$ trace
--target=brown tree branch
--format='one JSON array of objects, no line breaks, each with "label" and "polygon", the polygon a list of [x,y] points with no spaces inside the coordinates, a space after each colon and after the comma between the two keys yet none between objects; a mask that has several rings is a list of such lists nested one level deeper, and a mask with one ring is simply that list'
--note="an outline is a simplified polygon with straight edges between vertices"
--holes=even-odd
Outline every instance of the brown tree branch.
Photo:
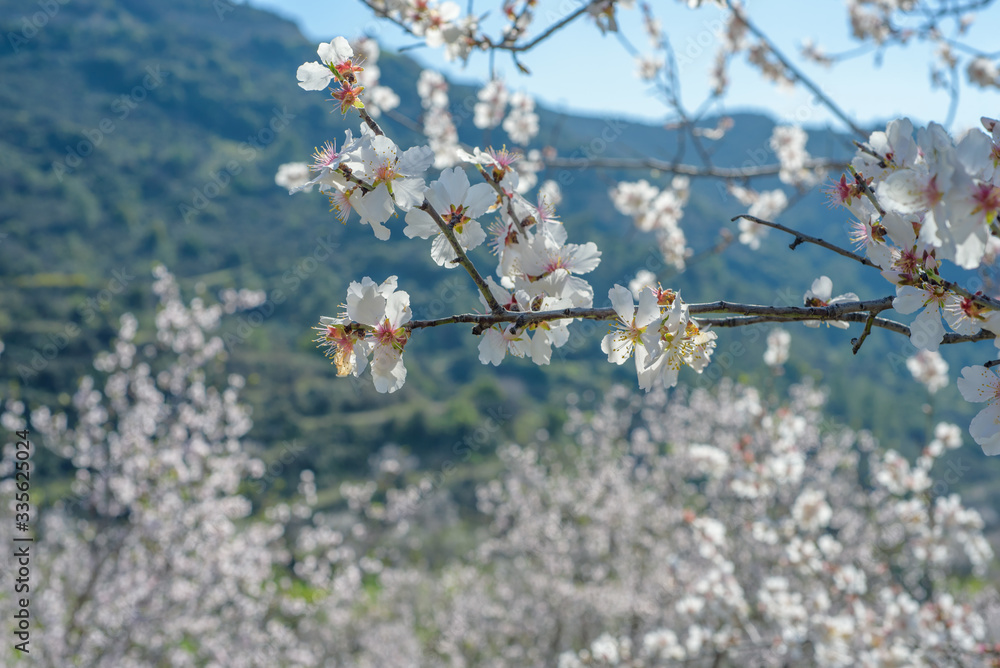
[{"label": "brown tree branch", "polygon": [[456,254],[456,260],[467,272],[476,284],[480,292],[494,315],[502,314],[507,311],[497,302],[488,285],[476,268],[462,247],[451,227],[425,198],[418,208],[428,213],[438,226],[449,242]]},{"label": "brown tree branch", "polygon": [[[734,180],[777,175],[781,170],[781,165],[762,165],[750,167],[718,167],[712,166],[702,167],[695,165],[649,158],[595,158],[597,159],[555,157],[550,159],[543,159],[545,166],[554,168],[585,169],[595,167],[614,169],[633,169],[642,170],[655,169],[662,172],[698,178],[718,178]],[[844,169],[849,164],[841,160],[825,159],[810,159],[803,164],[806,169]]]},{"label": "brown tree branch", "polygon": [[731,222],[743,218],[758,224],[774,228],[792,235],[796,238],[789,247],[794,250],[801,243],[806,242],[814,244],[856,261],[866,266],[881,269],[878,266],[866,258],[821,239],[797,231],[780,224],[765,220],[746,214],[741,214],[732,218]]}]

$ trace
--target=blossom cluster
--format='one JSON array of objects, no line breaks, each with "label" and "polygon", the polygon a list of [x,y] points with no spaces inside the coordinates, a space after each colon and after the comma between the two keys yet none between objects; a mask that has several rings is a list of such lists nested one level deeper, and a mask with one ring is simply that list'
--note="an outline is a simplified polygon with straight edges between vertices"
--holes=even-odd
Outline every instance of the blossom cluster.
[{"label": "blossom cluster", "polygon": [[[329,89],[343,114],[355,109],[364,120],[357,138],[349,130],[341,147],[329,142],[315,152],[313,164],[282,165],[276,180],[294,191],[320,188],[344,223],[354,210],[382,241],[392,234],[386,224],[401,211],[406,220],[405,236],[431,240],[431,259],[444,268],[463,267],[472,277],[488,312],[476,321],[481,362],[498,364],[510,353],[547,365],[553,348],[565,345],[574,316],[594,317],[593,288],[580,276],[594,270],[601,256],[594,243],[570,244],[564,226],[553,216],[559,188],[551,182],[542,185],[533,204],[528,198],[543,162],[557,159],[554,148],[517,153],[504,149],[483,151],[462,144],[448,106],[448,84],[440,74],[425,69],[417,83],[429,145],[403,150],[384,134],[374,118],[399,104],[394,92],[378,89],[378,47],[369,39],[354,43],[340,37],[318,47],[320,62],[304,63],[297,72],[300,87],[311,90]],[[972,270],[995,256],[1000,246],[996,217],[1000,207],[1000,123],[983,118],[988,135],[974,130],[955,140],[937,123],[917,130],[904,118],[875,133],[861,146],[846,175],[830,189],[834,201],[847,207],[857,219],[852,237],[864,262],[878,267],[897,288],[892,307],[901,314],[918,313],[909,330],[910,340],[922,353],[935,354],[950,327],[953,339],[1000,332],[1000,302],[965,290],[941,276],[942,261]],[[648,390],[654,380],[674,385],[680,365],[700,370],[708,363],[715,340],[679,301],[658,304],[674,315],[648,310],[633,314],[616,288],[612,293],[613,309],[601,311],[601,319],[618,319],[619,332],[603,343],[611,361],[620,363],[634,350],[640,386]],[[433,47],[444,46],[450,57],[465,58],[473,48],[518,50],[536,16],[534,2],[505,2],[502,13],[508,24],[499,41],[486,36],[473,16],[462,17],[457,3],[388,0],[370,6]],[[401,354],[413,326],[437,326],[383,311],[378,324],[352,319],[350,306],[342,316],[322,318],[319,339],[343,375],[361,373],[370,354],[379,391],[396,391],[406,378]],[[687,169],[663,189],[644,180],[619,182],[610,192],[612,202],[642,230],[655,232],[662,256],[680,272],[693,255],[679,224],[691,192]],[[748,19],[741,3],[724,3],[729,14],[712,74],[721,93],[730,59],[740,53],[767,78],[784,85],[809,83]],[[534,101],[491,72],[473,107],[473,125],[486,131],[501,126],[512,142],[525,145],[539,133]],[[807,133],[796,125],[777,125],[768,144],[778,163],[773,171],[749,169],[747,176],[772,174],[801,193],[823,180],[827,163],[813,159],[806,149]],[[784,189],[757,190],[733,171],[708,166],[707,175],[726,174],[726,190],[749,211],[739,221],[739,241],[756,249],[770,226],[795,232],[769,222],[790,204]],[[639,56],[639,77],[653,82],[680,112],[674,69],[662,23],[642,5],[643,29],[653,49],[665,57]],[[1000,426],[986,418],[1000,408],[994,373],[981,366],[963,381],[963,395],[990,404],[973,425],[973,435],[987,452],[1000,452]],[[848,9],[857,38],[881,43],[899,36],[878,33],[893,16],[911,13],[910,3],[852,2]],[[773,320],[795,319],[847,328],[849,320],[817,315],[815,308],[862,304],[853,292],[833,298],[830,279],[821,276],[805,296],[806,313],[777,313]],[[594,0],[566,19],[589,14],[602,31],[618,31],[617,10],[635,8],[636,2]],[[486,244],[497,258],[496,278],[483,278],[468,253]],[[723,118],[714,130],[681,123],[695,143],[722,137],[733,121]],[[932,360],[920,358],[910,364],[915,376],[935,390],[940,386],[940,364],[920,370]],[[819,62],[833,62],[818,45],[807,44],[805,55]],[[484,181],[472,186],[465,170],[471,164]],[[351,283],[351,292],[376,284],[367,276],[364,283]],[[885,326],[873,310],[860,347],[872,323]],[[430,166],[445,170],[428,183]],[[983,81],[988,63],[976,65]],[[920,38],[938,39],[930,28]],[[392,342],[376,349],[375,340]],[[656,295],[674,295],[657,287]]]},{"label": "blossom cluster", "polygon": [[[854,237],[858,249],[895,287],[894,309],[901,314],[917,313],[910,329],[910,342],[921,351],[936,352],[946,336],[945,324],[956,336],[971,336],[985,330],[995,337],[1000,331],[1000,304],[980,293],[968,293],[941,275],[944,260],[964,269],[977,269],[989,257],[990,241],[998,231],[995,220],[1000,207],[1000,124],[984,117],[983,124],[989,134],[973,129],[956,142],[941,126],[933,123],[916,131],[908,119],[891,121],[884,132],[874,132],[858,151],[851,165],[852,180],[845,175],[830,190],[833,200],[847,208],[856,219]],[[989,408],[973,421],[972,434],[990,455],[1000,452],[1000,424],[985,416],[998,405],[996,374],[984,367],[965,367],[959,387],[967,401],[989,401]]]},{"label": "blossom cluster", "polygon": [[680,367],[687,365],[700,374],[708,363],[716,345],[716,333],[711,331],[702,331],[690,317],[688,310],[678,294],[668,290],[648,287],[641,290],[637,307],[633,302],[633,295],[629,289],[616,285],[608,294],[618,318],[613,330],[602,339],[602,349],[608,356],[609,361],[620,365],[634,353],[639,387],[649,392],[657,382],[668,388],[677,385]]},{"label": "blossom cluster", "polygon": [[[284,164],[275,180],[294,192],[315,187],[327,195],[340,220],[345,223],[354,210],[362,223],[370,225],[378,239],[387,240],[392,234],[386,223],[400,211],[405,212],[404,236],[431,240],[430,257],[442,268],[462,266],[476,279],[485,305],[494,313],[531,313],[593,306],[593,288],[580,276],[595,269],[601,258],[595,243],[569,244],[567,231],[553,213],[561,194],[553,181],[542,185],[533,203],[520,194],[535,184],[533,161],[506,149],[470,152],[460,147],[447,112],[447,85],[439,74],[423,72],[417,87],[427,113],[431,145],[402,150],[367,117],[356,138],[349,129],[340,148],[330,142],[316,151],[310,168]],[[372,373],[378,392],[394,392],[406,381],[402,353],[409,336],[409,298],[392,277],[379,285],[367,276],[361,283],[351,283],[343,315],[321,318],[319,341],[337,366],[338,375],[360,374],[372,354]],[[480,347],[481,362],[499,364],[507,354],[530,357],[536,364],[549,364],[552,349],[567,342],[570,318],[527,323],[499,322],[484,329]],[[318,48],[322,63],[305,63],[299,70],[300,87],[316,91],[334,81],[331,92],[345,113],[349,108],[366,109],[356,84],[364,74],[349,43],[341,36]],[[494,80],[481,91],[476,109],[476,124],[486,128],[501,122],[508,100],[511,106],[503,127],[515,141],[528,141],[538,130],[531,99],[516,93],[509,98],[501,81]],[[466,254],[487,242],[497,261],[496,278],[482,278]],[[472,185],[462,165],[447,168],[428,184],[423,175],[432,166],[450,165],[457,161],[474,166],[483,181]],[[487,233],[480,219],[489,214],[494,218]]]},{"label": "blossom cluster", "polygon": [[636,182],[623,181],[617,184],[609,193],[612,201],[618,211],[632,217],[637,228],[642,231],[653,231],[656,235],[660,251],[666,261],[680,271],[685,268],[685,261],[693,252],[687,247],[685,235],[679,224],[690,193],[690,182],[685,176],[674,177],[669,188],[661,189],[643,179]]}]

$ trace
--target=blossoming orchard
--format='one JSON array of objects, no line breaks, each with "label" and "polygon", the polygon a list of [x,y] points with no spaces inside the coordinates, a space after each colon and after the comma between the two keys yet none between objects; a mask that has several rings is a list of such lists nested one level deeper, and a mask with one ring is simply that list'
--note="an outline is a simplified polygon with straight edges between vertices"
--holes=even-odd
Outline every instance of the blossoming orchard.
[{"label": "blossoming orchard", "polygon": [[[992,339],[1000,343],[1000,301],[982,291],[970,292],[948,274],[994,262],[1000,246],[1000,122],[983,116],[982,128],[954,138],[937,122],[917,129],[904,117],[868,135],[779,52],[753,24],[740,2],[719,2],[730,11],[715,63],[713,96],[725,93],[728,62],[743,53],[771,81],[808,87],[854,134],[857,153],[838,180],[826,178],[829,161],[817,160],[805,152],[806,133],[797,126],[776,126],[770,142],[780,164],[729,177],[731,192],[749,209],[737,212],[741,242],[755,249],[767,228],[779,229],[799,243],[814,243],[880,272],[894,294],[865,302],[852,293],[832,298],[830,278],[818,276],[799,307],[773,307],[728,302],[690,303],[646,272],[626,287],[615,285],[607,292],[613,308],[595,306],[594,289],[584,277],[602,260],[596,244],[575,239],[554,214],[561,197],[557,182],[537,183],[537,172],[546,164],[561,164],[552,151],[461,146],[448,112],[447,84],[439,74],[425,69],[418,81],[428,145],[403,149],[386,136],[376,119],[398,103],[369,73],[379,53],[370,39],[353,46],[342,35],[318,47],[319,62],[304,63],[298,70],[299,87],[331,93],[341,112],[360,115],[360,132],[317,150],[312,164],[284,164],[276,180],[294,191],[319,188],[343,222],[353,217],[372,228],[378,241],[391,238],[386,222],[402,216],[404,236],[431,239],[430,255],[439,266],[467,271],[486,311],[429,320],[413,319],[407,293],[398,289],[396,277],[351,283],[343,314],[322,317],[319,340],[337,365],[338,375],[361,374],[370,355],[372,377],[379,392],[394,392],[405,383],[404,349],[415,330],[459,323],[473,323],[482,363],[499,365],[508,353],[549,365],[553,348],[566,344],[579,318],[610,320],[618,331],[605,337],[601,348],[616,365],[634,356],[639,387],[674,386],[684,365],[699,373],[710,363],[720,329],[769,322],[801,321],[810,326],[862,324],[863,330],[852,342],[855,354],[875,327],[907,336],[918,351],[936,352],[940,345]],[[474,14],[463,15],[456,4],[399,1],[365,3],[451,60],[467,58],[473,50],[507,51],[515,59],[571,21],[588,15],[602,32],[616,31],[619,12],[638,11],[634,1],[598,0],[582,5],[536,37],[529,38],[536,2],[503,2],[507,24],[498,38],[483,33]],[[661,171],[677,173],[666,189],[642,181],[618,183],[609,194],[618,210],[634,218],[637,228],[655,232],[665,261],[680,269],[691,254],[680,224],[689,192],[689,177],[718,174],[711,166],[648,162]],[[760,192],[736,184],[737,178],[776,174],[791,188],[806,189],[828,180],[829,200],[848,211],[855,221],[850,239],[820,240],[772,221],[789,203],[783,190]],[[502,126],[514,142],[527,145],[539,131],[532,100],[495,77],[479,93],[474,120],[476,128]],[[988,455],[1000,454],[1000,380],[986,359],[982,366],[964,368],[958,386],[965,399],[988,404],[971,425],[971,434]],[[893,13],[914,11],[914,2],[849,2],[850,22],[858,38],[884,44],[909,39],[893,27]],[[668,97],[676,84],[675,59],[650,5],[640,7],[651,53],[636,55],[640,78],[662,82]],[[957,58],[934,24],[947,15],[961,25],[972,20],[972,9],[942,5],[917,35],[942,44],[943,58]],[[980,86],[998,86],[995,66],[983,55],[968,61],[969,77]],[[676,108],[694,142],[721,141],[730,127],[696,137],[693,122]],[[486,243],[492,256],[485,261],[469,254]],[[825,58],[812,46],[803,54],[815,60]],[[908,323],[886,315],[893,310],[900,316],[916,314]]]},{"label": "blossoming orchard", "polygon": [[[547,366],[588,321],[601,323],[600,364],[634,364],[637,388],[610,384],[603,396],[575,388],[559,399],[560,422],[519,443],[480,449],[501,428],[502,412],[478,421],[440,464],[427,466],[396,441],[363,453],[364,475],[305,467],[292,471],[288,488],[250,439],[252,380],[229,367],[222,324],[266,302],[266,292],[243,289],[186,297],[183,282],[161,264],[153,269],[154,319],[122,315],[114,339],[59,409],[0,399],[0,422],[9,434],[31,434],[66,478],[31,514],[32,536],[12,521],[0,522],[0,540],[9,547],[31,542],[30,615],[21,627],[18,568],[0,570],[0,615],[30,637],[30,645],[0,647],[0,665],[143,667],[147,666],[558,668],[1000,666],[1000,591],[989,514],[958,494],[967,432],[987,456],[1000,454],[1000,290],[967,288],[969,271],[987,272],[1000,255],[1000,124],[986,109],[980,127],[955,135],[941,122],[919,126],[902,117],[869,132],[804,72],[803,62],[835,66],[847,58],[810,42],[789,56],[756,24],[749,5],[735,0],[642,3],[634,0],[359,0],[383,24],[392,24],[427,51],[459,64],[486,53],[491,65],[466,122],[505,134],[501,146],[463,145],[444,74],[425,68],[413,82],[423,113],[411,119],[379,70],[380,46],[371,36],[331,35],[296,72],[297,83],[351,123],[300,161],[280,165],[274,181],[298,198],[325,196],[331,211],[319,224],[361,225],[366,244],[408,244],[429,255],[432,270],[461,280],[477,310],[444,314],[411,301],[402,267],[348,279],[343,303],[318,316],[315,339],[346,383],[369,373],[377,393],[397,393],[408,380],[404,355],[412,339],[471,329],[482,365],[501,366],[509,355]],[[810,378],[794,379],[784,397],[730,379],[688,384],[720,362],[726,337],[763,323],[767,374],[786,373],[793,336],[837,336],[855,354],[884,334],[913,344],[906,374],[932,394],[950,387],[983,409],[967,425],[933,419],[911,454],[880,446],[872,432],[825,418],[826,391]],[[527,75],[533,50],[578,25],[622,44],[621,76],[634,75],[658,91],[690,156],[578,159],[541,144],[540,105],[494,68],[502,58]],[[668,280],[699,261],[683,225],[696,199],[695,180],[710,180],[728,194],[727,239],[759,254],[769,236],[786,235],[790,253],[807,244],[877,276],[884,295],[864,300],[821,271],[801,276],[801,303],[777,306],[727,300],[687,302]],[[1000,57],[962,40],[990,0],[847,0],[845,20],[859,45],[880,51],[931,45],[936,77],[1000,90]],[[709,113],[726,96],[737,62],[747,65],[769,85],[807,90],[854,144],[850,159],[809,155],[804,128],[780,123],[769,137],[775,162],[737,168],[714,165],[712,147],[741,131],[738,120]],[[621,266],[621,281],[593,285],[603,252],[558,214],[569,194],[544,175],[547,168],[635,170],[648,178],[610,182],[604,193],[674,274]],[[714,5],[725,19],[713,43],[709,99],[694,109],[682,103],[677,53],[668,15]],[[778,221],[797,199],[818,189],[850,222],[850,234],[814,236]],[[6,441],[0,466],[0,495],[12,511],[20,500],[18,446]],[[940,348],[961,343],[983,356],[952,379]],[[424,138],[415,146],[400,145],[387,130],[394,124]],[[294,443],[271,445],[294,462],[303,448]]]}]

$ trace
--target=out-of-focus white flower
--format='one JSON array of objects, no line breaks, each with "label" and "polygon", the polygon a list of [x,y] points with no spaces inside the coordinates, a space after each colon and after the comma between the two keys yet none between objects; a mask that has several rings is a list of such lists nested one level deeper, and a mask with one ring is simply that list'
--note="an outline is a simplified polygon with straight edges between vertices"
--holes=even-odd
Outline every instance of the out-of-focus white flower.
[{"label": "out-of-focus white flower", "polygon": [[948,372],[949,366],[937,351],[922,350],[906,360],[907,367],[915,379],[925,385],[928,391],[933,394],[948,385]]},{"label": "out-of-focus white flower", "polygon": [[777,328],[768,333],[767,340],[767,346],[763,358],[765,364],[776,369],[781,367],[788,360],[791,337],[790,333],[786,330]]},{"label": "out-of-focus white flower", "polygon": [[311,177],[309,165],[303,162],[293,162],[280,165],[275,176],[275,184],[290,190],[303,189],[307,191],[311,190],[311,186],[307,185]]},{"label": "out-of-focus white flower", "polygon": [[487,129],[495,127],[500,124],[503,120],[509,95],[502,80],[494,79],[487,83],[477,94],[478,101],[474,107],[474,116],[473,121],[476,128]]},{"label": "out-of-focus white flower", "polygon": [[795,502],[792,509],[792,515],[798,525],[805,531],[811,533],[826,527],[832,517],[832,509],[826,500],[824,492],[818,490],[805,490]]}]

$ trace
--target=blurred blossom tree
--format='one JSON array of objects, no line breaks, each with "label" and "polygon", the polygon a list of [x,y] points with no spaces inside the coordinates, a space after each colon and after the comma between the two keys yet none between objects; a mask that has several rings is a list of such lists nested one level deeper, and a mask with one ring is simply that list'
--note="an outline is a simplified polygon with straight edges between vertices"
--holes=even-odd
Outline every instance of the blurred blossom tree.
[{"label": "blurred blossom tree", "polygon": [[[238,396],[243,379],[231,375],[220,391],[205,381],[222,350],[216,330],[224,308],[181,300],[172,276],[160,268],[155,286],[161,300],[155,343],[137,347],[136,319],[126,314],[112,349],[94,360],[101,381],[85,377],[74,398],[75,418],[40,408],[30,412],[32,429],[74,472],[73,495],[31,518],[38,526],[31,581],[33,666],[585,666],[994,665],[1000,658],[1000,592],[955,585],[984,575],[993,558],[979,514],[931,482],[940,455],[963,442],[957,425],[941,424],[915,463],[877,448],[869,435],[838,428],[822,419],[823,392],[810,385],[795,386],[784,405],[769,407],[755,390],[723,382],[711,390],[635,393],[619,385],[594,407],[570,395],[567,448],[509,446],[499,453],[506,470],[477,490],[480,529],[473,549],[429,558],[460,520],[447,491],[394,445],[373,456],[370,480],[342,483],[337,504],[320,507],[313,473],[304,470],[295,497],[254,514],[239,485],[266,472],[241,441],[250,424]],[[15,444],[4,448],[0,493],[12,504]],[[6,430],[25,428],[24,404],[7,402],[0,418]],[[0,610],[8,619],[15,604],[8,586],[0,590]],[[12,545],[13,523],[2,522],[0,539]]]},{"label": "blurred blossom tree", "polygon": [[[804,61],[831,66],[848,57],[827,55],[815,44],[805,43],[797,59],[780,52],[738,0],[714,0],[726,17],[711,72],[712,92],[694,112],[681,102],[678,59],[663,23],[650,4],[626,0],[589,0],[543,12],[537,0],[504,0],[500,28],[491,31],[471,1],[465,10],[453,1],[362,0],[372,11],[455,62],[482,50],[494,57],[508,56],[526,74],[525,55],[575,21],[590,19],[601,33],[615,33],[635,59],[637,76],[654,84],[669,109],[682,149],[674,159],[561,158],[552,147],[516,150],[462,146],[449,108],[447,81],[437,72],[425,69],[416,85],[425,111],[422,119],[409,119],[394,111],[400,100],[379,83],[378,47],[370,37],[351,43],[341,35],[318,47],[319,59],[297,69],[299,87],[331,93],[342,113],[360,116],[360,133],[317,150],[312,163],[283,164],[275,181],[293,191],[319,189],[343,223],[355,216],[385,242],[392,234],[386,223],[403,214],[405,236],[432,239],[430,254],[439,266],[467,271],[486,311],[417,320],[395,276],[351,282],[342,313],[321,318],[318,339],[343,375],[359,375],[369,364],[377,391],[394,393],[406,380],[403,352],[415,330],[461,323],[473,325],[482,363],[499,365],[508,353],[549,365],[553,349],[566,344],[578,319],[612,320],[613,331],[601,344],[611,363],[620,364],[634,356],[639,387],[675,386],[682,366],[701,373],[711,360],[720,329],[769,322],[864,326],[851,343],[856,354],[875,326],[906,336],[918,350],[935,354],[940,345],[1000,339],[1000,293],[982,280],[963,283],[963,269],[987,276],[1000,248],[1000,122],[983,116],[982,127],[954,137],[938,122],[918,129],[904,117],[870,134],[802,71]],[[864,301],[851,292],[833,298],[831,278],[814,276],[801,306],[767,306],[720,301],[688,304],[644,270],[628,288],[616,284],[608,292],[611,308],[594,305],[594,290],[584,277],[599,265],[602,253],[593,242],[576,242],[554,214],[562,196],[555,180],[538,184],[538,172],[547,166],[578,169],[607,167],[654,170],[671,177],[669,183],[619,182],[609,193],[614,205],[643,231],[654,232],[666,264],[682,271],[693,254],[681,226],[692,178],[717,179],[745,209],[731,212],[739,222],[739,241],[755,250],[769,228],[792,235],[792,247],[812,243],[880,273],[890,284],[888,296]],[[742,59],[774,85],[804,88],[844,126],[857,151],[850,163],[808,154],[806,130],[796,125],[776,126],[770,140],[775,163],[733,168],[714,165],[710,145],[737,131],[726,116],[708,128],[705,120],[725,99],[731,65]],[[846,4],[854,39],[879,50],[919,41],[940,47],[931,68],[936,84],[946,80],[957,103],[960,67],[975,87],[1000,87],[995,56],[962,41],[975,17],[991,0],[968,3],[852,0]],[[525,147],[540,131],[534,101],[491,71],[474,107],[473,125],[486,130],[500,126],[512,142]],[[833,168],[846,171],[826,188],[831,204],[845,208],[855,221],[850,239],[827,241],[774,222],[794,197],[816,188]],[[958,386],[965,399],[988,404],[971,424],[970,433],[988,455],[1000,454],[1000,379],[987,359],[983,365],[964,368]],[[385,114],[426,135],[428,145],[404,149],[387,136],[377,120]],[[646,52],[619,32],[620,13],[641,11]],[[485,244],[496,259],[495,277],[481,273],[472,252]],[[777,175],[783,187],[761,192],[752,182]],[[891,311],[916,315],[909,325],[885,316]],[[473,186],[465,170],[479,176]]]}]

